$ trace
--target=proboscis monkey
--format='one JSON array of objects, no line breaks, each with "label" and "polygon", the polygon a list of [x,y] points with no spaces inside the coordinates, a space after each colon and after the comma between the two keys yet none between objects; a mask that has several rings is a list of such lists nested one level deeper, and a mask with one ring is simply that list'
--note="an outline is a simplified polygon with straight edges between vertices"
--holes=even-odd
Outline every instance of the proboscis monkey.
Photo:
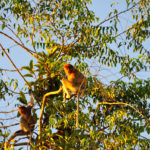
[{"label": "proboscis monkey", "polygon": [[21,136],[30,134],[30,133],[34,130],[35,122],[31,113],[31,108],[32,110],[33,105],[29,105],[28,107],[22,106],[19,107],[18,110],[21,115],[20,122],[20,130],[16,131],[8,140],[8,143],[17,136]]},{"label": "proboscis monkey", "polygon": [[33,107],[29,105],[28,107],[22,106],[18,107],[20,108],[18,109],[20,114],[21,114],[20,123],[20,129],[24,131],[25,132],[32,132],[34,128],[35,125],[33,117],[31,113],[31,108]]},{"label": "proboscis monkey", "polygon": [[68,78],[68,79],[63,78],[62,80],[63,88],[63,95],[65,99],[70,99],[72,95],[77,94],[79,92],[80,94],[81,92],[83,96],[85,89],[85,78],[83,74],[81,72],[74,68],[74,66],[70,64],[65,64],[64,66],[64,70]]}]

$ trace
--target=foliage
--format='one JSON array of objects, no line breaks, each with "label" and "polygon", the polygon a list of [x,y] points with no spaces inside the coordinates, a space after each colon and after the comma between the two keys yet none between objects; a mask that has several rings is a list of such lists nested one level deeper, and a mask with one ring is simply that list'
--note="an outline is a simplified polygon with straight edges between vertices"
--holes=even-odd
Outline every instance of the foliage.
[{"label": "foliage", "polygon": [[[150,79],[143,79],[137,76],[139,72],[149,70],[150,60],[150,52],[144,46],[144,44],[150,36],[149,30],[150,24],[150,5],[148,0],[141,0],[137,2],[133,0],[125,0],[127,8],[123,11],[119,12],[119,8],[115,8],[120,3],[113,3],[111,6],[112,8],[107,19],[101,21],[89,8],[92,0],[39,0],[38,2],[27,0],[4,0],[0,2],[0,23],[1,29],[0,34],[16,44],[20,48],[30,55],[29,65],[21,64],[21,71],[24,70],[24,77],[27,81],[19,92],[19,97],[15,92],[11,92],[7,89],[11,88],[13,81],[15,91],[20,82],[13,78],[11,81],[0,80],[0,99],[4,99],[7,103],[7,93],[17,97],[16,104],[25,104],[29,101],[26,95],[28,88],[32,88],[35,101],[34,115],[36,112],[38,119],[43,102],[42,101],[44,94],[58,90],[61,85],[61,80],[65,75],[63,69],[64,63],[70,63],[74,64],[76,68],[83,72],[87,78],[87,89],[85,94],[80,100],[79,128],[76,128],[76,96],[70,100],[64,101],[61,93],[47,97],[42,123],[42,135],[39,140],[37,129],[33,137],[37,140],[31,144],[33,148],[37,149],[41,148],[46,149],[110,149],[144,149],[150,149],[150,139],[143,136],[150,133],[149,123],[150,125],[149,115],[150,105],[148,101],[150,98]],[[118,69],[120,76],[117,80],[111,81],[108,85],[101,81],[99,76],[95,76],[96,72],[92,72],[90,66],[90,62],[93,58],[100,66],[105,66]],[[128,13],[132,18],[132,22],[127,30],[121,31],[119,27],[121,20],[121,15]],[[0,135],[5,139],[0,144],[3,149],[8,133],[0,132]],[[125,54],[119,49],[127,49]],[[1,45],[2,53],[2,58],[5,53]],[[9,49],[10,54],[11,49],[8,45],[4,47]],[[1,69],[1,73],[5,73],[6,69]],[[2,46],[4,41],[0,41]],[[120,39],[122,36],[124,40]]]}]

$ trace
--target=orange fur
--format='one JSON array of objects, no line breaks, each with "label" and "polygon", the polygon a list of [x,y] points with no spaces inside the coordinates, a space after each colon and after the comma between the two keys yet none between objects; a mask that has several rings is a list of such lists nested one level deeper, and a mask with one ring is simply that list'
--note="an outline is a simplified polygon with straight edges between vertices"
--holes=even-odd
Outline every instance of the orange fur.
[{"label": "orange fur", "polygon": [[[74,94],[78,94],[77,93],[82,83],[82,87],[85,86],[85,78],[83,74],[76,69],[70,64],[65,64],[64,66],[64,70],[67,76],[67,79],[64,79],[63,77],[62,81],[64,94],[65,99],[69,99],[71,96],[70,91],[74,93]],[[65,96],[66,93],[66,98]]]},{"label": "orange fur", "polygon": [[25,131],[26,132],[33,131],[35,123],[34,122],[33,118],[31,114],[31,108],[33,107],[29,106],[28,107],[22,106],[20,106],[18,109],[19,113],[21,114],[20,123],[20,129]]}]

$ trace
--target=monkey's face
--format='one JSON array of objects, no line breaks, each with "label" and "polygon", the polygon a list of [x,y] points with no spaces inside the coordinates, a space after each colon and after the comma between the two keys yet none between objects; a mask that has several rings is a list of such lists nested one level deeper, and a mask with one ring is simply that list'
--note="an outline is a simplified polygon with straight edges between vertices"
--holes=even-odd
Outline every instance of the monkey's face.
[{"label": "monkey's face", "polygon": [[25,115],[27,112],[28,111],[26,107],[22,106],[21,105],[18,109],[18,110],[21,115]]},{"label": "monkey's face", "polygon": [[64,66],[64,70],[67,75],[72,73],[74,69],[74,67],[70,64],[65,64]]}]

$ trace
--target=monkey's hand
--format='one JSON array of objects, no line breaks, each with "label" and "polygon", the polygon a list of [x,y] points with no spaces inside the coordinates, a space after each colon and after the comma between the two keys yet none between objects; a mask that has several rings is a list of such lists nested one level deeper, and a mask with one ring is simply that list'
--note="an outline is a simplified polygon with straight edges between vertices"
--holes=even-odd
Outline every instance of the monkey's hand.
[{"label": "monkey's hand", "polygon": [[[78,92],[79,91],[74,92],[70,91],[67,92],[69,92],[68,96],[64,91],[63,96],[65,100],[68,100],[74,96],[77,96]],[[82,97],[84,95],[85,91],[85,90],[86,89],[82,88],[79,93],[80,97]]]}]

